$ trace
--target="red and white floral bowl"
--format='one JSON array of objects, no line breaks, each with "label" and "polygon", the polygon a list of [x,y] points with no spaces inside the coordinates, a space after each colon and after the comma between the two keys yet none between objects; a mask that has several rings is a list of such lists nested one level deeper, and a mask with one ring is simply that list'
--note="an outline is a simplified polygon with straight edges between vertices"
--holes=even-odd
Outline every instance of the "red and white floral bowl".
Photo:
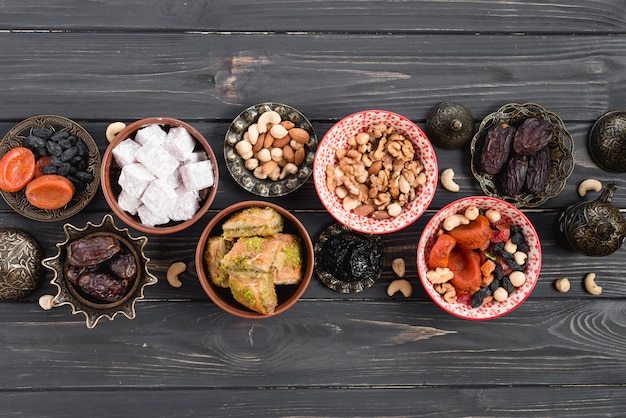
[{"label": "red and white floral bowl", "polygon": [[[530,221],[521,210],[509,203],[497,198],[482,196],[475,196],[460,199],[449,204],[435,214],[427,224],[423,231],[417,247],[417,267],[419,276],[423,286],[430,298],[443,309],[451,314],[461,318],[472,320],[485,320],[497,318],[512,311],[521,305],[531,293],[538,280],[540,272],[542,259],[542,252],[538,234]],[[474,309],[467,303],[462,302],[450,303],[446,302],[441,294],[435,291],[433,284],[427,279],[426,274],[429,269],[427,263],[430,252],[437,238],[439,230],[444,220],[451,215],[464,212],[467,207],[473,205],[480,210],[495,209],[499,211],[504,221],[521,227],[529,249],[526,265],[526,280],[524,284],[513,291],[505,301],[500,302],[492,301]]]},{"label": "red and white floral bowl", "polygon": [[[322,139],[316,152],[313,170],[314,184],[319,198],[326,209],[338,222],[352,229],[363,233],[374,234],[383,234],[398,231],[412,224],[423,214],[433,199],[438,181],[438,172],[437,159],[432,144],[424,133],[415,123],[403,116],[389,111],[381,110],[366,110],[349,115],[332,126]],[[424,167],[427,180],[417,193],[416,199],[406,205],[399,216],[386,219],[380,219],[359,215],[344,208],[341,201],[334,192],[330,191],[326,182],[326,167],[337,165],[336,150],[349,148],[348,140],[357,133],[365,131],[371,126],[380,123],[394,127],[397,132],[408,138],[413,142],[416,157]]]}]

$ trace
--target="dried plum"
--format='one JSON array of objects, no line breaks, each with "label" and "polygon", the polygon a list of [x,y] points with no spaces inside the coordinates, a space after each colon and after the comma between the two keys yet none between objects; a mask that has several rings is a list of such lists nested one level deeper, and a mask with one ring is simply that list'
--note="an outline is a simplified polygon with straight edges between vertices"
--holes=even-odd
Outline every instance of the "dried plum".
[{"label": "dried plum", "polygon": [[372,277],[377,275],[381,267],[383,259],[383,252],[378,244],[366,236],[357,232],[345,231],[325,242],[321,250],[319,261],[321,268],[338,279],[347,282],[353,282]]}]

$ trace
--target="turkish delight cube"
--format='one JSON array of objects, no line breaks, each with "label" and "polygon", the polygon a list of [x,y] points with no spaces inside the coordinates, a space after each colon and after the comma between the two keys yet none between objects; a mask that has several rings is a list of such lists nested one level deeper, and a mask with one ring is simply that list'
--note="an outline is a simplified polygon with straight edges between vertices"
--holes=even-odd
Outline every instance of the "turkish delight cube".
[{"label": "turkish delight cube", "polygon": [[141,200],[131,195],[124,190],[122,190],[118,196],[117,201],[120,208],[125,211],[133,215],[137,215],[137,210],[141,204]]},{"label": "turkish delight cube", "polygon": [[182,127],[172,127],[169,131],[163,144],[164,148],[174,157],[180,162],[187,160],[195,148],[196,142],[186,128]]},{"label": "turkish delight cube", "polygon": [[149,184],[141,197],[142,203],[150,209],[154,213],[167,215],[176,202],[177,196],[174,190],[167,185],[165,179],[156,179]]},{"label": "turkish delight cube", "polygon": [[139,143],[140,145],[144,145],[150,142],[163,143],[167,135],[167,133],[162,129],[160,125],[156,124],[152,124],[144,127],[138,130],[135,135],[135,141]]},{"label": "turkish delight cube", "polygon": [[123,167],[130,164],[136,163],[135,152],[142,146],[134,140],[128,138],[123,141],[113,148],[112,153],[115,160],[119,167]]},{"label": "turkish delight cube", "polygon": [[120,175],[118,179],[118,183],[125,192],[136,198],[140,198],[143,193],[150,182],[157,178],[140,163],[135,163],[133,164],[127,165],[122,168]]},{"label": "turkish delight cube", "polygon": [[203,161],[208,159],[208,156],[205,151],[196,151],[192,153],[191,153],[187,159],[186,158],[185,164],[188,163]]},{"label": "turkish delight cube", "polygon": [[136,151],[135,156],[137,160],[141,163],[154,175],[159,178],[165,178],[171,175],[179,166],[179,162],[159,144],[155,142],[148,142]]},{"label": "turkish delight cube", "polygon": [[180,168],[180,172],[183,184],[189,190],[201,190],[213,186],[214,183],[213,166],[210,160],[196,162],[185,164]]},{"label": "turkish delight cube", "polygon": [[168,215],[171,220],[178,221],[185,221],[191,219],[197,212],[199,208],[199,196],[197,191],[193,190],[188,190],[183,186],[175,189],[177,196],[176,202],[170,211]]},{"label": "turkish delight cube", "polygon": [[142,224],[148,226],[152,227],[152,226],[165,224],[169,222],[169,218],[165,215],[157,213],[152,212],[147,206],[141,205],[138,209],[138,215]]}]

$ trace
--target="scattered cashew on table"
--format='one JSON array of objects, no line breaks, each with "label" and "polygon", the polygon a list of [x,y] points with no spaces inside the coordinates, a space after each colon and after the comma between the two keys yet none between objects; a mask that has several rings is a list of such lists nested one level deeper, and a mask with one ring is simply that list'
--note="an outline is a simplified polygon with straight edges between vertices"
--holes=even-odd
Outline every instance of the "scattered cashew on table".
[{"label": "scattered cashew on table", "polygon": [[186,264],[183,262],[175,262],[169,267],[167,271],[166,276],[168,282],[172,287],[179,288],[182,286],[182,282],[180,280],[179,275],[186,271]]}]

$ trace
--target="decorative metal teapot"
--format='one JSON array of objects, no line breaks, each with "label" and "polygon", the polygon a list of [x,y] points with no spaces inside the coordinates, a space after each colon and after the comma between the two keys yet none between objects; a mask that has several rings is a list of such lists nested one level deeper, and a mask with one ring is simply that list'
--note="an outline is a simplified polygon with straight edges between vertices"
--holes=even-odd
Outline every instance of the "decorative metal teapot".
[{"label": "decorative metal teapot", "polygon": [[598,257],[609,255],[620,248],[626,237],[626,221],[620,211],[610,203],[617,188],[613,182],[606,186],[597,200],[573,203],[562,209],[556,217],[554,227],[557,240],[563,244],[568,250],[589,256]]}]

